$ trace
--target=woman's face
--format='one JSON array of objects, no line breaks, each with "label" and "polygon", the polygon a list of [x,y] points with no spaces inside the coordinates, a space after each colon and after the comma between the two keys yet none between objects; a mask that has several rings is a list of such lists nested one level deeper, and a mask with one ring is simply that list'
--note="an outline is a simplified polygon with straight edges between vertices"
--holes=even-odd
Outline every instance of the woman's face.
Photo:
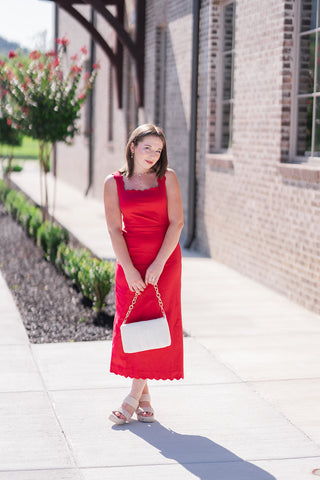
[{"label": "woman's face", "polygon": [[147,135],[135,146],[132,142],[131,147],[131,151],[134,156],[134,173],[142,173],[146,172],[154,166],[159,159],[163,148],[163,142],[158,136],[154,135]]}]

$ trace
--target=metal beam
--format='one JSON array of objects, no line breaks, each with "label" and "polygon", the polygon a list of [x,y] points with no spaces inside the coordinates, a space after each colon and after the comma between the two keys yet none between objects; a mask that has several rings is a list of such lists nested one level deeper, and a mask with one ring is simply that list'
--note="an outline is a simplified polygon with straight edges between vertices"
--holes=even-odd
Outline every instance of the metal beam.
[{"label": "metal beam", "polygon": [[137,51],[136,62],[137,88],[137,100],[138,106],[144,106],[144,90],[145,50],[145,16],[146,4],[145,0],[136,0],[137,21],[136,28],[136,47]]},{"label": "metal beam", "polygon": [[98,12],[102,15],[115,31],[119,40],[121,41],[124,46],[126,46],[130,53],[133,58],[136,58],[137,52],[136,47],[130,36],[123,27],[123,23],[121,24],[117,18],[113,16],[109,10],[105,6],[103,0],[83,0],[84,3],[89,4]]},{"label": "metal beam", "polygon": [[[116,50],[117,66],[116,71],[117,85],[123,85],[123,46],[117,35]],[[117,6],[117,18],[120,23],[124,25],[124,0],[120,0]],[[118,102],[119,108],[122,108],[122,88],[117,88],[118,98]]]},{"label": "metal beam", "polygon": [[112,64],[116,66],[116,61],[115,54],[104,39],[96,29],[96,28],[65,0],[54,0],[60,7],[66,11],[82,25],[92,36],[96,41],[102,48],[109,58]]},{"label": "metal beam", "polygon": [[[136,0],[137,23],[136,24],[136,41],[134,42],[129,34],[124,27],[124,0],[115,0],[111,1],[97,0],[82,0],[78,1],[60,0],[52,0],[58,5],[66,11],[86,29],[107,55],[116,70],[118,93],[118,100],[119,108],[122,108],[123,59],[123,46],[127,49],[136,66],[136,87],[137,103],[139,107],[143,106],[144,100],[144,53],[145,49],[144,45],[145,35],[145,0]],[[117,37],[117,41],[115,53],[110,47],[103,37],[94,26],[83,17],[80,12],[73,7],[73,4],[88,4],[105,19],[114,30]],[[106,5],[116,5],[117,16],[114,16],[106,7]]]}]

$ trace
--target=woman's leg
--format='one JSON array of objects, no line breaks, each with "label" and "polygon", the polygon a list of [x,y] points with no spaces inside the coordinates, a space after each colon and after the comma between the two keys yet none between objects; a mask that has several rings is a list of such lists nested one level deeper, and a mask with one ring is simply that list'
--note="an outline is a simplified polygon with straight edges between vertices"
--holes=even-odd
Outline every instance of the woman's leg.
[{"label": "woman's leg", "polygon": [[[144,389],[146,384],[147,380],[139,379],[133,379],[130,395],[134,398],[139,401],[139,400]],[[124,402],[121,406],[126,410],[132,415],[134,412],[134,408],[130,405]],[[114,411],[114,414],[118,417],[122,419],[126,419],[125,418],[119,411]]]},{"label": "woman's leg", "polygon": [[136,399],[139,400],[144,389],[147,384],[147,380],[145,379],[133,379],[132,386],[130,394],[132,396]]},{"label": "woman's leg", "polygon": [[[151,404],[149,400],[145,401],[146,400],[142,401],[140,399],[139,405],[142,409],[146,407],[150,407],[151,409]],[[151,417],[153,416],[153,412],[149,411],[144,411],[139,414],[145,417]],[[147,379],[146,382],[142,391],[142,394],[149,394],[149,390],[147,382]]]}]

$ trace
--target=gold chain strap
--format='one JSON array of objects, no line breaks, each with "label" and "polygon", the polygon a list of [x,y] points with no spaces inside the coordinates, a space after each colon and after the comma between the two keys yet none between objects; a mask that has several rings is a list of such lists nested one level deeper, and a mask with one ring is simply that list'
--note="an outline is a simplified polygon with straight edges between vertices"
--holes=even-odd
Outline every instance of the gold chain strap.
[{"label": "gold chain strap", "polygon": [[[138,297],[141,293],[137,292],[136,292],[134,297],[130,305],[124,320],[123,323],[124,324],[126,323],[128,318],[131,313],[132,309],[133,309]],[[163,317],[167,317],[166,316],[164,309],[163,304],[158,287],[157,285],[154,285],[154,287],[158,301]]]}]

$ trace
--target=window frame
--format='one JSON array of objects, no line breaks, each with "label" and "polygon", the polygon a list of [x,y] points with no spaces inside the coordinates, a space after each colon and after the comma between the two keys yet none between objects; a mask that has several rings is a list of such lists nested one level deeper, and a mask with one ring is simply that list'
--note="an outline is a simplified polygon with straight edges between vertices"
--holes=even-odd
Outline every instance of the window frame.
[{"label": "window frame", "polygon": [[168,34],[167,24],[157,25],[155,32],[155,86],[154,109],[154,122],[165,130],[166,114],[166,100],[167,78],[167,56]]},{"label": "window frame", "polygon": [[114,97],[115,93],[114,84],[114,75],[113,66],[110,61],[108,76],[109,76],[108,81],[109,86],[108,84],[109,89],[108,94],[107,117],[107,141],[108,145],[113,144],[114,140]]},{"label": "window frame", "polygon": [[[235,36],[236,32],[236,12],[237,0],[225,0],[220,4],[219,22],[222,27],[219,30],[219,35],[218,60],[217,65],[218,69],[217,84],[217,103],[216,116],[217,120],[216,125],[215,148],[213,153],[224,154],[232,154],[233,124],[234,96],[234,63],[236,48]],[[231,50],[224,51],[223,44],[224,46],[224,8],[234,3],[235,11],[233,37],[233,44]],[[228,142],[230,145],[230,136],[231,138],[231,145],[226,148],[222,146],[223,120],[223,106],[230,103],[230,109],[232,109],[231,136],[229,131],[229,138]],[[230,99],[226,100],[223,99],[223,91],[225,74],[224,63],[224,59],[227,54],[231,54],[231,90],[232,94]]]},{"label": "window frame", "polygon": [[[315,121],[316,109],[315,110],[316,99],[320,97],[320,89],[317,93],[314,88],[312,94],[299,94],[300,66],[301,47],[300,49],[301,42],[300,40],[302,35],[306,35],[318,31],[316,47],[320,45],[320,21],[317,28],[300,32],[302,4],[303,0],[297,0],[294,5],[294,40],[293,51],[295,62],[294,61],[293,82],[293,104],[291,112],[291,128],[290,134],[291,138],[289,156],[291,160],[290,163],[315,165],[316,166],[320,166],[320,156],[307,156],[297,155],[298,113],[298,109],[299,99],[311,97],[313,102],[313,126],[315,125]],[[317,0],[317,10],[316,12],[317,18],[320,18],[320,0]],[[314,85],[316,86],[318,70],[315,63]],[[314,139],[315,133],[313,127],[311,134]],[[314,143],[312,139],[312,144]]]}]

